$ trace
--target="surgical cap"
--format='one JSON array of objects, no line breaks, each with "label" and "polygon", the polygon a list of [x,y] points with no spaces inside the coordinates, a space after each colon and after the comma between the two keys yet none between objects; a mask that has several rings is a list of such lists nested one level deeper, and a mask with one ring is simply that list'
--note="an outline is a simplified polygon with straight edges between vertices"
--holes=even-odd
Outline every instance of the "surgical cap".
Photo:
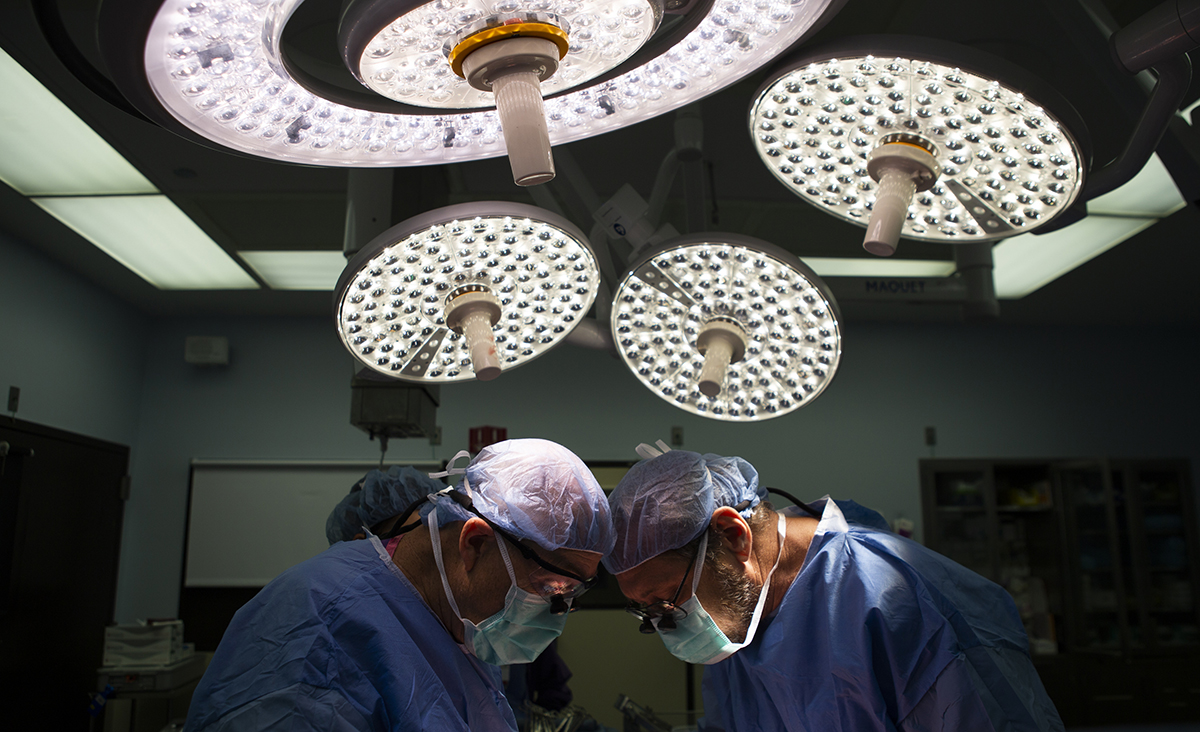
[{"label": "surgical cap", "polygon": [[385,473],[378,470],[372,470],[356,483],[330,514],[326,523],[326,534],[330,544],[351,539],[363,529],[403,513],[411,504],[446,487],[443,483],[410,466],[401,467],[393,466]]},{"label": "surgical cap", "polygon": [[765,488],[760,488],[757,471],[750,463],[738,457],[728,457],[684,451],[669,451],[658,456],[639,462],[622,479],[609,498],[617,540],[613,550],[602,560],[609,572],[616,574],[627,571],[664,552],[684,546],[707,528],[716,509],[749,501],[749,505],[739,512],[745,519],[766,496]]},{"label": "surgical cap", "polygon": [[[477,512],[501,528],[520,538],[529,539],[548,551],[562,548],[606,553],[612,549],[615,540],[608,503],[602,488],[583,461],[565,447],[543,439],[513,439],[484,448],[469,464],[457,489],[468,494]],[[468,519],[473,515],[443,494],[435,498],[440,524]]]}]

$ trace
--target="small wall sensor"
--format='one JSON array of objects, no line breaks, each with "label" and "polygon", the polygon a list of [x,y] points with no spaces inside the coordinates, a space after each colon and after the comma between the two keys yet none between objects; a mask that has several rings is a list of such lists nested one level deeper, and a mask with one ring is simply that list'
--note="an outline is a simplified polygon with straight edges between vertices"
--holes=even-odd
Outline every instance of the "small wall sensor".
[{"label": "small wall sensor", "polygon": [[210,366],[224,366],[229,364],[229,346],[227,337],[197,336],[190,336],[186,338],[185,351],[185,363]]}]

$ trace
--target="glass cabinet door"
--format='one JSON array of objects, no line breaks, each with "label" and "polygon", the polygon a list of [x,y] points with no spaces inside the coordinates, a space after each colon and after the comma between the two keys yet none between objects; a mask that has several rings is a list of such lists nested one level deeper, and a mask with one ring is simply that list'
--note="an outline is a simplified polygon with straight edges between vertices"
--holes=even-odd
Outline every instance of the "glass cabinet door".
[{"label": "glass cabinet door", "polygon": [[1117,536],[1117,526],[1113,492],[1108,470],[1102,462],[1059,467],[1057,476],[1067,508],[1069,554],[1074,564],[1070,579],[1069,595],[1076,619],[1074,637],[1067,640],[1077,650],[1120,652],[1127,644],[1122,600],[1125,596]]},{"label": "glass cabinet door", "polygon": [[988,475],[985,470],[965,468],[938,471],[933,476],[933,514],[928,543],[938,551],[977,573],[995,581],[997,577],[995,556],[993,551],[994,539],[988,513]]},{"label": "glass cabinet door", "polygon": [[1140,606],[1145,633],[1145,645],[1160,648],[1176,648],[1200,645],[1197,616],[1195,569],[1189,546],[1188,522],[1193,509],[1185,489],[1183,471],[1178,468],[1134,463],[1127,467],[1123,476],[1128,485],[1131,508],[1130,517],[1136,538],[1135,553],[1138,557]]},{"label": "glass cabinet door", "polygon": [[1121,604],[1126,627],[1127,642],[1130,649],[1145,649],[1150,641],[1139,600],[1144,594],[1144,577],[1136,571],[1134,557],[1133,515],[1135,511],[1132,505],[1133,497],[1124,471],[1115,468],[1110,474],[1113,518],[1114,522],[1114,554],[1126,592],[1118,593],[1118,600]]},{"label": "glass cabinet door", "polygon": [[967,568],[999,584],[1009,592],[1026,630],[1032,653],[1040,656],[1060,652],[1061,628],[1065,626],[1061,523],[1050,464],[1044,461],[977,461],[932,460],[921,462],[926,539],[927,545]]},{"label": "glass cabinet door", "polygon": [[992,466],[998,533],[998,581],[1011,595],[1025,627],[1032,655],[1056,654],[1059,650],[1059,628],[1062,624],[1062,545],[1059,516],[1056,507],[1050,465],[1043,463],[998,462]]}]

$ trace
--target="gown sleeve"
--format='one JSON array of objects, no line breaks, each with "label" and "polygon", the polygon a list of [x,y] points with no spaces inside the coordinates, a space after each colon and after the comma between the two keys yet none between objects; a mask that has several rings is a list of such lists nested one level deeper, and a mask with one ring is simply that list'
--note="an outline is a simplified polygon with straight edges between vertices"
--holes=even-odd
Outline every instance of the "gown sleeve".
[{"label": "gown sleeve", "polygon": [[993,724],[977,691],[969,665],[963,658],[957,658],[944,667],[934,683],[904,719],[900,720],[897,729],[903,732],[940,732],[944,730],[970,730],[974,732],[994,732]]},{"label": "gown sleeve", "polygon": [[316,688],[306,684],[296,684],[264,695],[222,716],[212,724],[204,728],[204,732],[240,732],[251,730],[258,732],[354,732],[371,728],[371,723],[359,713],[344,695],[336,690]]}]

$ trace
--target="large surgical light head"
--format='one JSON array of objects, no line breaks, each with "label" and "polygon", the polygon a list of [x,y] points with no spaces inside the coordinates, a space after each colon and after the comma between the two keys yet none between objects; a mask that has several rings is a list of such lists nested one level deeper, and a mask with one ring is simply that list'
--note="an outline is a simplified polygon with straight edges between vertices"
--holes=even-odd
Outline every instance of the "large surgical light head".
[{"label": "large surgical light head", "polygon": [[350,260],[334,291],[334,307],[340,339],[355,358],[378,373],[410,381],[447,382],[491,379],[546,352],[564,338],[585,316],[597,295],[601,274],[585,235],[563,218],[535,207],[503,202],[476,202],[436,209],[398,224],[372,240]]},{"label": "large surgical light head", "polygon": [[1082,188],[1089,153],[1080,140],[1086,132],[1074,111],[1056,92],[1009,64],[966,47],[928,39],[874,36],[848,40],[804,53],[773,70],[755,98],[750,111],[750,127],[758,153],[773,175],[808,203],[869,229],[863,246],[874,254],[891,255],[900,236],[951,243],[991,241],[1037,229],[1072,207]]},{"label": "large surgical light head", "polygon": [[688,412],[720,420],[746,422],[778,417],[806,405],[821,394],[835,374],[840,361],[841,339],[837,306],[826,284],[795,256],[768,243],[742,235],[713,232],[670,239],[635,260],[617,288],[611,313],[613,337],[620,355],[639,380],[661,398]]},{"label": "large surgical light head", "polygon": [[[339,16],[324,24],[313,21],[319,6],[291,0],[105,0],[100,17],[100,41],[105,60],[123,94],[155,122],[193,138],[212,142],[242,153],[303,164],[358,167],[432,165],[511,154],[517,183],[538,183],[554,175],[548,147],[630,125],[696,101],[746,77],[831,17],[845,0],[767,0],[750,4],[728,0],[429,0],[348,0]],[[288,25],[300,14],[309,28],[338,27],[328,46],[340,49],[344,67],[299,62]]]}]

